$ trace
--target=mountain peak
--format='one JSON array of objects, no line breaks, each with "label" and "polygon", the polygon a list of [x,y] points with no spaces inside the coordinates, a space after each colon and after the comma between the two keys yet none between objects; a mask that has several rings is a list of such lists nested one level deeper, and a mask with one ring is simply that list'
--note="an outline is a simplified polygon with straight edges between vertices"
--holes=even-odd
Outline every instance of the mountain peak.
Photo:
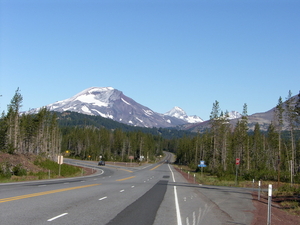
[{"label": "mountain peak", "polygon": [[[191,117],[187,116],[184,110],[176,106],[166,114],[157,113],[146,107],[136,102],[132,99],[126,96],[120,91],[111,87],[90,87],[67,99],[50,104],[46,106],[50,111],[59,111],[57,112],[71,111],[89,115],[94,115],[112,119],[116,121],[135,126],[150,127],[172,127],[188,123],[202,122],[201,118],[195,116]],[[28,111],[31,113],[35,113],[39,111],[39,108]]]},{"label": "mountain peak", "polygon": [[171,110],[164,114],[165,115],[177,118],[185,121],[189,123],[194,123],[203,122],[203,120],[199,117],[194,115],[192,116],[188,116],[185,111],[181,108],[177,106],[176,106],[171,109]]},{"label": "mountain peak", "polygon": [[118,91],[118,90],[111,87],[92,87],[84,90],[73,97],[69,99],[62,101],[63,102],[69,100],[74,101],[78,101],[82,103],[92,104],[93,105],[101,107],[110,107],[111,105],[111,100],[115,100],[119,98],[119,95],[123,92]]},{"label": "mountain peak", "polygon": [[181,119],[185,118],[187,115],[185,111],[181,108],[177,106],[174,107],[169,111],[164,114],[165,115],[171,116],[174,117]]}]

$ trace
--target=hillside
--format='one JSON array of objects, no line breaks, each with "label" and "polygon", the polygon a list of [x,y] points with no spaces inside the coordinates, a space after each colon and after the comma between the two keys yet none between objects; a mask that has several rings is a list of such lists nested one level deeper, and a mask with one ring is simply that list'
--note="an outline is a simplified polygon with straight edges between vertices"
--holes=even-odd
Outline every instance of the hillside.
[{"label": "hillside", "polygon": [[[65,164],[61,165],[61,172],[59,175],[59,167],[57,162],[50,160],[34,154],[21,154],[19,153],[11,154],[0,152],[0,182],[7,182],[24,181],[45,179],[54,178],[72,177],[77,176],[82,176],[81,168]],[[85,168],[83,174],[86,175],[91,173],[91,169]]]},{"label": "hillside", "polygon": [[110,130],[119,129],[125,132],[138,131],[154,135],[160,135],[164,138],[169,139],[176,138],[180,138],[184,136],[194,136],[195,134],[189,131],[177,129],[173,127],[169,128],[155,128],[157,127],[150,128],[134,126],[128,125],[121,123],[115,121],[111,119],[100,117],[102,116],[93,116],[79,113],[75,112],[65,112],[61,113],[57,112],[59,126],[62,128],[77,126],[83,127],[84,126],[91,126],[99,128],[105,128]]}]

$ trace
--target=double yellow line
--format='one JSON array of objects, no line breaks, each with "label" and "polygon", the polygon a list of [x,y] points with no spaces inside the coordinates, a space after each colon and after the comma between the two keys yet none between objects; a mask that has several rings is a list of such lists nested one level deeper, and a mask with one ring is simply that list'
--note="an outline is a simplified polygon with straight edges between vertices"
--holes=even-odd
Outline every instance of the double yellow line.
[{"label": "double yellow line", "polygon": [[76,187],[60,189],[54,190],[43,192],[35,193],[26,195],[16,196],[8,198],[0,199],[0,203],[12,201],[17,200],[33,197],[45,195],[50,194],[66,191],[78,189],[83,188],[95,186],[101,184],[93,184],[89,185],[81,186]]},{"label": "double yellow line", "polygon": [[[90,185],[80,186],[68,188],[54,190],[43,192],[36,193],[25,195],[16,196],[7,198],[0,199],[0,203],[2,203],[17,200],[34,197],[50,194],[66,191],[72,190],[89,187],[100,185],[102,184],[92,184]],[[125,178],[116,180],[117,181],[122,181],[134,178],[135,176]],[[149,170],[153,170],[157,168],[163,164],[160,164],[155,167]],[[122,169],[128,172],[132,172],[133,171]]]}]

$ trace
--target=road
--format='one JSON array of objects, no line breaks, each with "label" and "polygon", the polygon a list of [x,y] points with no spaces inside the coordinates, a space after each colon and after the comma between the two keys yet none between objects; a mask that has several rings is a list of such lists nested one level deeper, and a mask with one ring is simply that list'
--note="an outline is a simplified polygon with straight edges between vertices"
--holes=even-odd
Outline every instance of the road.
[{"label": "road", "polygon": [[[73,224],[107,224],[112,225],[125,224],[136,225],[169,224],[173,225],[226,224],[251,224],[253,217],[251,212],[253,209],[251,193],[247,189],[209,186],[203,186],[187,183],[180,173],[176,172],[172,165],[163,161],[156,164],[150,164],[138,167],[123,167],[108,165],[100,167],[94,162],[84,162],[69,160],[68,163],[84,164],[98,169],[95,175],[67,179],[63,179],[16,183],[0,184],[0,225],[14,225]],[[165,159],[172,161],[172,155],[168,152]]]}]

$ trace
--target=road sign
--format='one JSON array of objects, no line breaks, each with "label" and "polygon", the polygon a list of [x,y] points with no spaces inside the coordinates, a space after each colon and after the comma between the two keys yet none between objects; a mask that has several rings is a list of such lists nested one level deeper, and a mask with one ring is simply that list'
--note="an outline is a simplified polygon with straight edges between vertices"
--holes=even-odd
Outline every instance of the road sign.
[{"label": "road sign", "polygon": [[240,158],[236,158],[236,165],[239,165],[240,163]]},{"label": "road sign", "polygon": [[206,161],[201,160],[199,165],[197,166],[200,167],[206,167],[205,162]]},{"label": "road sign", "polygon": [[58,163],[59,165],[63,164],[63,157],[64,156],[60,155],[58,157]]},{"label": "road sign", "polygon": [[134,156],[129,156],[129,159],[132,159],[130,160],[134,159]]}]

